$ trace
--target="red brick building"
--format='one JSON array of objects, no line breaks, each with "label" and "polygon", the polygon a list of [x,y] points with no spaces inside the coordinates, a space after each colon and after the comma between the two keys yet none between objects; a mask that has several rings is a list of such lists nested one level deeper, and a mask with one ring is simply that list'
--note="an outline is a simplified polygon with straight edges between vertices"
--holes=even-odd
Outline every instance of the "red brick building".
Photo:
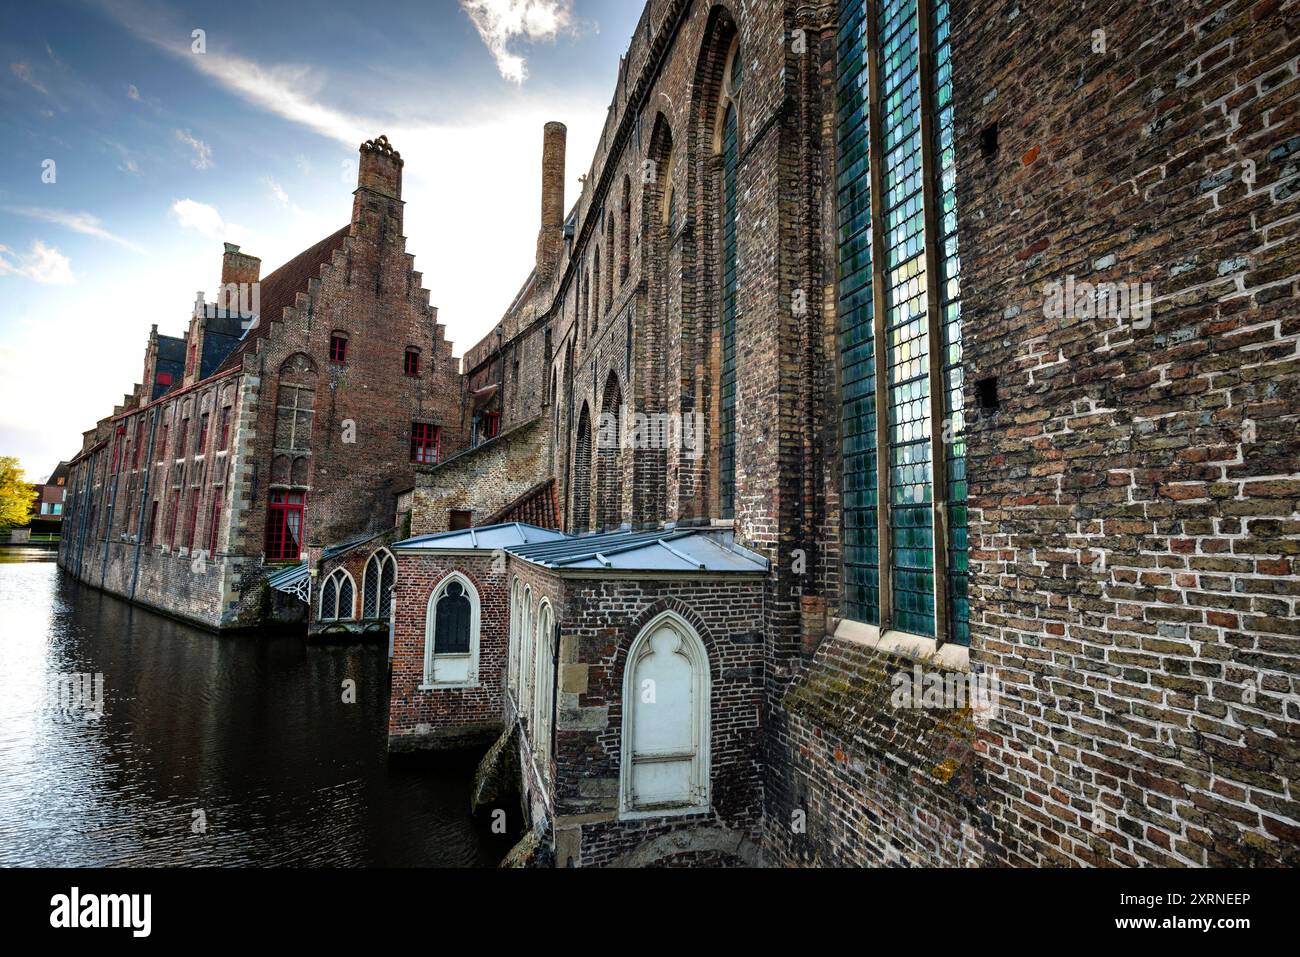
[{"label": "red brick building", "polygon": [[367,558],[404,529],[402,515],[417,475],[466,444],[460,370],[404,240],[401,155],[383,138],[363,144],[351,222],[263,278],[259,260],[227,244],[216,303],[199,303],[181,340],[151,334],[141,384],[84,438],[83,449],[70,463],[69,497],[59,561],[75,575],[109,591],[214,628],[249,626],[274,617],[307,618],[325,626],[386,631],[390,605],[384,567],[367,579],[364,561],[354,581],[345,573],[318,583],[323,559],[371,542]]}]

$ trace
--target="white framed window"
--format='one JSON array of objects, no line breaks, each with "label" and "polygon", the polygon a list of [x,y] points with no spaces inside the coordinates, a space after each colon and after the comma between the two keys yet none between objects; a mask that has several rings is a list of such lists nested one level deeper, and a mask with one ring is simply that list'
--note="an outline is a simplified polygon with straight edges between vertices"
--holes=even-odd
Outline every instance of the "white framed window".
[{"label": "white framed window", "polygon": [[470,580],[458,572],[452,572],[440,582],[430,598],[426,618],[426,639],[423,688],[472,686],[478,683],[480,615],[480,599],[476,588]]},{"label": "white framed window", "polygon": [[396,562],[392,554],[385,548],[375,552],[367,562],[363,578],[363,592],[362,617],[366,620],[386,620],[390,619],[392,596],[396,579]]},{"label": "white framed window", "polygon": [[544,598],[539,605],[535,637],[535,696],[532,725],[532,742],[535,753],[540,756],[539,765],[544,775],[549,773],[550,740],[553,723],[554,687],[554,614],[550,601]]},{"label": "white framed window", "polygon": [[318,618],[322,621],[349,621],[354,619],[354,605],[355,585],[350,575],[345,569],[337,569],[326,578],[321,590]]},{"label": "white framed window", "polygon": [[533,647],[531,625],[532,616],[531,612],[532,594],[530,586],[525,585],[522,591],[520,613],[520,627],[519,684],[519,714],[528,718],[531,714],[531,706],[534,699],[533,690],[533,670],[531,666]]},{"label": "white framed window", "polygon": [[520,624],[520,600],[521,584],[517,577],[512,580],[510,595],[507,676],[507,688],[518,697],[518,683]]},{"label": "white framed window", "polygon": [[630,649],[624,674],[620,782],[620,817],[629,818],[693,813],[710,808],[710,678],[707,651],[693,628],[683,617],[669,611],[659,615],[643,628]]}]

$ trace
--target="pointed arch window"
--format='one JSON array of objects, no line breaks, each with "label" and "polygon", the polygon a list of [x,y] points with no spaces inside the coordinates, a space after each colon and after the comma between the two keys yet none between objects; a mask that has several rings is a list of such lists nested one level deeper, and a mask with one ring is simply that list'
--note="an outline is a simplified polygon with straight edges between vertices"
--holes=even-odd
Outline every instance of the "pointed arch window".
[{"label": "pointed arch window", "polygon": [[675,613],[665,612],[646,625],[632,644],[624,671],[620,785],[620,813],[623,818],[706,812],[710,802],[710,680],[708,656],[703,643],[689,623]]},{"label": "pointed arch window", "polygon": [[381,549],[372,555],[366,565],[363,581],[363,608],[362,617],[366,620],[389,620],[391,613],[391,602],[396,576],[396,563],[392,554],[385,549]]},{"label": "pointed arch window", "polygon": [[535,754],[539,755],[538,765],[544,776],[549,776],[549,761],[554,714],[555,652],[554,615],[550,601],[543,599],[538,610],[535,640],[535,690],[531,738]]},{"label": "pointed arch window", "polygon": [[519,702],[519,712],[521,716],[529,716],[533,699],[531,658],[533,646],[531,638],[531,609],[532,595],[531,588],[525,584],[522,592],[519,616],[520,651],[518,680],[520,689]]},{"label": "pointed arch window", "polygon": [[719,146],[722,162],[722,213],[721,246],[722,308],[720,320],[720,350],[718,472],[719,511],[722,518],[735,518],[737,364],[736,337],[739,298],[738,211],[739,124],[737,98],[742,78],[742,63],[738,43],[733,42],[729,55],[720,102],[721,118]]},{"label": "pointed arch window", "polygon": [[430,599],[426,619],[426,640],[423,688],[476,686],[478,680],[480,613],[479,593],[469,579],[459,573],[452,573],[442,580]]},{"label": "pointed arch window", "polygon": [[354,584],[350,575],[344,569],[337,569],[326,579],[321,591],[320,603],[318,616],[320,621],[349,621],[354,619]]},{"label": "pointed arch window", "polygon": [[510,611],[507,672],[507,688],[515,694],[517,701],[519,692],[519,668],[521,613],[521,586],[519,581],[516,577],[512,583],[510,597]]}]

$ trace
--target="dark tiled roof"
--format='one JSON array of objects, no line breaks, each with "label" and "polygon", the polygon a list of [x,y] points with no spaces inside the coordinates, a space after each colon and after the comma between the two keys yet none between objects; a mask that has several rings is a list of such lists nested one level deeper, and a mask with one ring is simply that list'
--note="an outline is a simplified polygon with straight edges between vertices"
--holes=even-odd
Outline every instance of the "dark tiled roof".
[{"label": "dark tiled roof", "polygon": [[561,528],[555,494],[555,480],[550,479],[534,487],[484,522],[486,526],[513,523],[518,523],[544,528],[557,529]]},{"label": "dark tiled roof", "polygon": [[272,321],[281,319],[284,308],[293,306],[298,292],[306,292],[308,280],[319,277],[320,266],[329,262],[334,251],[340,248],[350,229],[349,224],[300,254],[260,281],[260,318],[234,349],[218,371],[224,371],[238,366],[242,361],[243,355],[255,341],[267,335]]}]

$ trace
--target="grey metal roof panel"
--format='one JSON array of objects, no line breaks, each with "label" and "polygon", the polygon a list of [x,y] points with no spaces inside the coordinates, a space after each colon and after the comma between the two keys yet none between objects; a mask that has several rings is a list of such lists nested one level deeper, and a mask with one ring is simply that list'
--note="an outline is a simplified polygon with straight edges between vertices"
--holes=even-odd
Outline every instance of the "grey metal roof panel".
[{"label": "grey metal roof panel", "polygon": [[636,532],[622,531],[518,546],[507,549],[513,554],[542,566],[555,569],[654,572],[696,572],[765,573],[769,567],[766,558],[734,544],[728,535],[705,529],[677,529]]},{"label": "grey metal roof panel", "polygon": [[391,546],[394,550],[411,551],[463,551],[507,549],[532,543],[543,543],[570,537],[559,531],[521,523],[509,523],[501,525],[467,529],[416,537]]},{"label": "grey metal roof panel", "polygon": [[308,563],[304,561],[300,564],[276,571],[267,576],[267,584],[274,589],[284,591],[291,590],[300,580],[310,576]]}]

